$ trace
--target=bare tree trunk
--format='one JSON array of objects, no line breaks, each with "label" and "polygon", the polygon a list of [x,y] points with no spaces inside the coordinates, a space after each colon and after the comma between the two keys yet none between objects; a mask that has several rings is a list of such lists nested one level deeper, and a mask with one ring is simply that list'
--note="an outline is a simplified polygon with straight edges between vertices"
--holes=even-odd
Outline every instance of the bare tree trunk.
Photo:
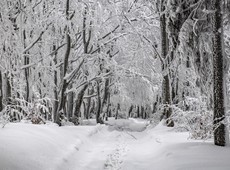
[{"label": "bare tree trunk", "polygon": [[110,94],[109,92],[108,99],[106,112],[106,116],[105,120],[108,121],[108,117],[111,117],[111,112],[110,105],[111,107],[110,98]]},{"label": "bare tree trunk", "polygon": [[[162,58],[164,58],[164,63],[162,63],[163,76],[163,80],[162,91],[163,92],[162,97],[164,106],[165,106],[163,114],[166,117],[167,121],[167,126],[171,127],[175,125],[174,124],[172,120],[170,120],[170,118],[172,111],[170,107],[171,103],[171,96],[169,76],[168,63],[167,55],[168,53],[168,39],[166,27],[166,18],[165,13],[163,13],[160,18],[161,30],[161,42]],[[165,9],[165,1],[163,0],[161,2],[161,11],[162,13]]]},{"label": "bare tree trunk", "polygon": [[108,110],[106,106],[108,106],[109,102],[108,104],[109,90],[109,78],[106,78],[105,83],[104,90],[104,94],[101,108],[101,112],[102,112],[104,118],[108,113],[107,112],[107,110]]},{"label": "bare tree trunk", "polygon": [[[29,87],[29,68],[25,68],[25,73],[26,87],[26,96],[25,100],[28,101],[29,101],[30,88]],[[24,61],[25,63],[23,64],[28,65],[29,63],[29,58],[25,56],[24,60],[26,61]]]},{"label": "bare tree trunk", "polygon": [[144,116],[144,108],[145,107],[141,106],[141,114],[140,116],[143,120]]},{"label": "bare tree trunk", "polygon": [[153,104],[153,107],[152,114],[156,113],[157,109],[158,102],[156,100]]},{"label": "bare tree trunk", "polygon": [[140,108],[138,104],[137,109],[137,118],[141,117],[140,116]]},{"label": "bare tree trunk", "polygon": [[86,112],[87,108],[86,103],[83,99],[83,103],[82,101],[84,110],[83,112],[84,114],[83,113],[85,119],[86,117]]},{"label": "bare tree trunk", "polygon": [[222,9],[221,11],[222,5],[222,0],[213,0],[213,2],[212,7],[215,12],[213,18],[212,25],[213,23],[213,35],[214,33],[213,42],[213,64],[214,84],[213,92],[214,94],[214,141],[215,145],[221,146],[225,146],[226,144],[225,134],[226,134],[225,130],[225,126],[223,122],[221,122],[225,119],[224,98],[223,78],[224,76],[223,71],[223,67],[222,36],[222,30],[223,32],[222,25]]},{"label": "bare tree trunk", "polygon": [[[86,119],[89,119],[90,112],[91,100],[92,100],[91,97],[88,97],[87,100],[86,113]],[[90,88],[88,88],[88,95],[90,96],[94,94],[94,88],[92,87]]]},{"label": "bare tree trunk", "polygon": [[[58,75],[56,70],[54,70],[54,82],[55,86],[53,91],[54,93],[54,97],[53,112],[53,121],[55,122],[57,120],[57,116],[58,102],[58,92],[57,88],[58,84],[58,79],[57,75]],[[57,53],[53,54],[55,55],[54,58],[54,63],[56,66],[57,62]],[[53,46],[53,51],[57,50],[56,49],[56,45]]]},{"label": "bare tree trunk", "polygon": [[[67,24],[66,27],[66,47],[67,45],[66,52],[64,57],[63,70],[63,76],[62,85],[59,96],[59,101],[56,115],[56,119],[55,121],[60,127],[61,123],[60,116],[62,111],[65,116],[66,114],[66,99],[67,97],[65,93],[68,86],[69,82],[68,83],[65,77],[67,73],[68,67],[71,48],[71,38],[69,33],[69,29],[70,29]],[[66,0],[66,6],[65,11],[66,19],[67,21],[71,20],[72,17],[70,13],[69,14],[70,1],[68,0]]]},{"label": "bare tree trunk", "polygon": [[[87,35],[87,23],[86,25],[87,20],[88,8],[86,5],[84,10],[83,17],[83,24],[82,22],[83,29],[82,33],[83,45],[84,53],[86,54],[90,53],[89,46],[91,38],[91,26],[92,22],[90,20],[90,25],[88,29],[89,29],[88,34],[88,38]],[[91,98],[88,98],[87,101],[87,107],[85,102],[85,106],[84,109],[85,107],[84,113],[85,111],[85,118],[88,119],[89,115],[91,102]],[[77,107],[81,107],[82,101],[80,104],[79,102],[80,106]],[[88,83],[87,86],[84,91],[85,93],[85,91],[88,86]],[[88,90],[88,94],[90,93]],[[87,70],[86,71],[87,73]],[[87,76],[86,77],[87,79]],[[92,92],[93,94],[93,91]]]},{"label": "bare tree trunk", "polygon": [[87,7],[88,9],[87,5],[84,10],[83,23],[83,33],[82,31],[83,35],[83,39],[84,53],[87,54],[91,52],[91,50],[89,50],[89,46],[91,38],[92,31],[91,30],[92,21],[90,21],[90,27],[88,33],[88,39],[87,36],[87,28],[86,24],[87,16],[87,9],[88,11]]},{"label": "bare tree trunk", "polygon": [[95,113],[95,107],[96,103],[95,105],[95,100],[92,100],[92,103],[89,113],[90,114],[89,117],[91,116],[91,113]]},{"label": "bare tree trunk", "polygon": [[73,92],[69,92],[68,96],[68,100],[66,101],[68,101],[67,106],[68,106],[67,113],[67,117],[68,121],[73,115],[73,111],[74,99],[74,93]]},{"label": "bare tree trunk", "polygon": [[10,79],[10,75],[9,74],[11,73],[7,72],[9,73],[5,73],[5,78],[6,82],[5,93],[6,91],[5,95],[6,101],[6,105],[9,105],[11,102],[11,86]]},{"label": "bare tree trunk", "polygon": [[97,104],[96,117],[96,121],[97,123],[101,123],[102,125],[103,121],[100,114],[101,112],[101,102],[100,89],[100,85],[98,81],[97,82]]},{"label": "bare tree trunk", "polygon": [[164,110],[163,115],[164,115],[166,119],[166,123],[168,127],[172,127],[174,126],[174,122],[172,121],[170,117],[172,113],[172,110],[170,104],[171,106],[170,85],[169,76],[168,74],[164,76],[163,85],[163,98]]},{"label": "bare tree trunk", "polygon": [[112,112],[111,108],[109,108],[108,115],[108,117],[112,117]]},{"label": "bare tree trunk", "polygon": [[[30,90],[29,85],[29,68],[25,68],[24,70],[25,74],[26,88],[26,93],[25,100],[28,101],[29,99]],[[28,65],[29,63],[29,57],[25,55],[24,58],[24,65]],[[24,44],[24,48],[26,48],[26,43],[25,45],[26,38],[26,34],[25,30],[23,30],[23,34]],[[28,53],[27,51],[26,54]]]},{"label": "bare tree trunk", "polygon": [[63,75],[63,79],[61,91],[59,99],[59,103],[56,115],[57,115],[55,122],[60,125],[61,125],[60,118],[61,112],[65,113],[64,112],[65,110],[66,98],[66,94],[65,94],[68,84],[67,85],[67,80],[65,78],[66,73],[67,73],[69,57],[71,48],[71,39],[69,34],[67,32],[66,37],[67,47],[65,56],[64,60]]},{"label": "bare tree trunk", "polygon": [[76,102],[75,107],[74,116],[77,117],[81,116],[80,115],[80,112],[81,106],[83,102],[83,100],[84,94],[88,86],[88,84],[85,84],[84,86],[78,94],[77,97],[75,104]]},{"label": "bare tree trunk", "polygon": [[0,111],[4,110],[3,109],[3,83],[2,80],[3,82],[2,77],[2,73],[0,70]]},{"label": "bare tree trunk", "polygon": [[128,115],[129,117],[133,117],[132,116],[131,113],[132,115],[133,105],[131,105],[129,110]]},{"label": "bare tree trunk", "polygon": [[118,116],[120,108],[120,104],[118,102],[117,106],[116,111],[115,119],[118,119]]}]

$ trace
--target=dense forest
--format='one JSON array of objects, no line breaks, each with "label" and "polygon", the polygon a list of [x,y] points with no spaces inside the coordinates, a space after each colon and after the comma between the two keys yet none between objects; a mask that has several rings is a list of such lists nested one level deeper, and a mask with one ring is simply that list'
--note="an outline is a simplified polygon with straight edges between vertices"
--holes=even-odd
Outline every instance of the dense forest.
[{"label": "dense forest", "polygon": [[35,124],[42,124],[50,121],[62,126],[71,123],[78,126],[85,119],[95,119],[97,123],[104,124],[110,116],[117,119],[130,117],[148,119],[152,121],[159,121],[165,118],[167,126],[189,131],[192,137],[198,139],[206,139],[214,136],[215,145],[226,146],[229,122],[230,77],[229,72],[230,40],[230,1],[224,0],[88,0],[0,0],[0,111],[0,122],[4,124],[11,122],[17,122],[27,120]]}]

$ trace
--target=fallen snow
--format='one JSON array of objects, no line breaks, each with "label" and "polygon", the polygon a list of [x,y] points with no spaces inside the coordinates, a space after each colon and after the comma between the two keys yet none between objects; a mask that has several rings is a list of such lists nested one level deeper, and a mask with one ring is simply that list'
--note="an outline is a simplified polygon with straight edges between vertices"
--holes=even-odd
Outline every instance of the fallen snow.
[{"label": "fallen snow", "polygon": [[0,128],[0,170],[43,170],[54,169],[54,165],[58,164],[69,154],[70,154],[76,150],[76,148],[80,146],[85,138],[97,129],[97,127],[80,127],[67,126],[61,128],[53,124],[51,125],[36,125],[19,123],[15,124],[11,123],[5,126],[5,128]]},{"label": "fallen snow", "polygon": [[136,119],[130,118],[128,119],[118,119],[120,120],[110,119],[107,124],[106,122],[106,124],[110,127],[108,128],[112,130],[125,131],[131,131],[131,132],[135,131],[137,132],[141,132],[145,130],[149,123],[148,121],[141,119]]},{"label": "fallen snow", "polygon": [[148,121],[137,119],[116,120],[112,119],[104,125],[95,125],[95,120],[90,120],[81,124],[89,124],[92,126],[71,126],[59,127],[53,124],[45,125],[35,125],[22,123],[8,124],[4,128],[0,128],[0,170],[92,170],[169,170],[223,170],[228,170],[230,166],[230,147],[220,147],[214,146],[212,141],[202,141],[188,140],[188,133],[184,132],[176,132],[171,128],[167,128],[161,123],[155,127],[151,126]]}]

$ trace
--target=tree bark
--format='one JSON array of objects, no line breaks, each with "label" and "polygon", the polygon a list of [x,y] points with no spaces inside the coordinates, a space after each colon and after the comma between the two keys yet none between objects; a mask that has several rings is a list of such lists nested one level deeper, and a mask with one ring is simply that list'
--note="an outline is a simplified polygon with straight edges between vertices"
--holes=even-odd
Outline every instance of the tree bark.
[{"label": "tree bark", "polygon": [[11,103],[12,91],[11,82],[10,84],[11,79],[10,81],[11,77],[10,79],[10,74],[8,71],[6,74],[5,72],[5,76],[6,84],[5,90],[6,94],[5,92],[6,105],[12,104]]},{"label": "tree bark", "polygon": [[141,106],[141,118],[144,119],[144,108],[145,107]]},{"label": "tree bark", "polygon": [[[68,96],[68,100],[66,101],[68,101],[67,106],[68,106],[67,113],[67,117],[68,121],[73,115],[73,111],[74,99],[74,92],[69,92]],[[72,87],[71,85],[70,89]]]},{"label": "tree bark", "polygon": [[92,103],[89,113],[89,115],[90,113],[89,118],[92,112],[93,113],[95,114],[96,110],[95,112],[96,109],[94,108],[96,107],[95,104],[96,106],[95,102],[96,104],[95,100],[92,100],[91,104]]},{"label": "tree bark", "polygon": [[[55,122],[57,118],[58,101],[58,89],[57,91],[58,83],[58,79],[57,75],[58,75],[56,70],[54,70],[54,84],[55,86],[53,92],[54,92],[54,96],[53,111],[53,121]],[[53,54],[55,55],[53,60],[55,65],[57,64],[57,52]],[[56,49],[56,45],[53,45],[53,51],[57,50]]]},{"label": "tree bark", "polygon": [[105,120],[108,121],[108,117],[111,117],[111,112],[110,105],[111,107],[110,98],[110,94],[109,92],[108,99],[106,113],[106,115]]},{"label": "tree bark", "polygon": [[128,115],[129,117],[133,117],[132,116],[131,113],[132,115],[133,105],[131,105],[129,110]]},{"label": "tree bark", "polygon": [[[91,97],[89,97],[87,98],[87,102],[86,106],[87,104],[86,109],[86,119],[89,119],[90,114],[90,110],[91,104],[92,103],[91,100],[92,100]],[[94,89],[95,88],[91,87],[89,88],[88,89],[88,95],[90,96],[94,94]]]},{"label": "tree bark", "polygon": [[165,8],[165,0],[162,0],[161,3],[161,12],[163,12],[163,13],[160,18],[161,32],[161,42],[162,58],[164,59],[164,63],[162,63],[163,79],[162,89],[162,96],[164,108],[163,113],[167,121],[167,126],[171,127],[175,125],[174,124],[172,120],[170,118],[172,111],[170,108],[171,102],[171,98],[170,81],[168,67],[168,61],[167,57],[168,53],[168,36],[166,26],[167,28],[166,21],[166,17],[164,12]]},{"label": "tree bark", "polygon": [[2,87],[3,89],[2,85],[3,87],[2,77],[2,73],[0,70],[0,111],[4,110],[3,109],[3,90]]},{"label": "tree bark", "polygon": [[66,94],[65,94],[68,84],[67,85],[67,80],[65,78],[66,73],[67,73],[69,57],[70,56],[71,44],[71,39],[69,34],[67,33],[66,35],[67,47],[64,59],[63,75],[63,79],[61,91],[59,99],[59,103],[56,115],[57,115],[56,118],[55,122],[59,125],[61,125],[61,122],[60,117],[62,111],[64,114],[65,109],[66,99]]},{"label": "tree bark", "polygon": [[224,99],[223,76],[224,78],[223,69],[223,64],[222,33],[223,29],[222,28],[222,11],[221,13],[222,0],[213,0],[213,2],[212,6],[215,11],[213,18],[212,25],[213,23],[213,35],[214,33],[213,42],[213,64],[214,84],[213,88],[214,98],[214,141],[215,145],[221,146],[225,146],[226,145],[225,134],[225,126],[223,122],[222,122],[225,118]]},{"label": "tree bark", "polygon": [[[29,84],[29,68],[25,68],[24,70],[25,74],[26,88],[25,100],[28,102],[29,98],[30,91]],[[23,30],[23,34],[24,48],[26,48],[26,37],[27,39],[26,35],[26,32],[27,31]],[[25,55],[24,58],[24,65],[29,65],[29,57]],[[29,51],[25,52],[25,54],[30,54],[27,52]]]},{"label": "tree bark", "polygon": [[116,111],[115,119],[118,119],[118,116],[120,108],[120,104],[118,102],[117,106]]},{"label": "tree bark", "polygon": [[141,117],[140,116],[140,108],[138,104],[137,109],[137,118]]},{"label": "tree bark", "polygon": [[83,98],[86,90],[88,86],[88,84],[85,84],[81,91],[78,93],[76,102],[74,103],[76,103],[75,106],[74,116],[76,117],[80,117],[80,112],[81,106],[83,102]]},{"label": "tree bark", "polygon": [[96,121],[97,123],[101,123],[102,125],[103,122],[100,114],[101,112],[101,102],[100,89],[100,85],[98,81],[97,82],[97,104],[96,117]]},{"label": "tree bark", "polygon": [[105,81],[104,92],[102,104],[101,109],[101,111],[103,115],[103,117],[107,116],[108,112],[107,114],[107,110],[108,110],[106,106],[108,106],[109,102],[108,104],[109,90],[109,78],[106,78]]}]

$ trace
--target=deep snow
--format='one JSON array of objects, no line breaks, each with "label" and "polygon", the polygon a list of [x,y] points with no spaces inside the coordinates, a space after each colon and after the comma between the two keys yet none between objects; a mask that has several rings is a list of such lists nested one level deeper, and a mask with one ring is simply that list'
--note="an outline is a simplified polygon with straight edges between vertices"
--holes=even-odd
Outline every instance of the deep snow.
[{"label": "deep snow", "polygon": [[165,127],[162,122],[155,127],[151,126],[148,121],[137,119],[128,119],[126,120],[111,120],[105,125],[94,125],[94,120],[85,121],[81,124],[91,124],[89,125],[59,127],[53,124],[41,125],[35,125],[23,123],[11,123],[6,125],[5,128],[0,128],[0,170],[104,170],[102,169],[111,170],[178,170],[226,170],[230,169],[230,147],[218,147],[213,145],[212,141],[202,141],[188,140],[188,133],[184,132],[176,132],[171,128]]}]

